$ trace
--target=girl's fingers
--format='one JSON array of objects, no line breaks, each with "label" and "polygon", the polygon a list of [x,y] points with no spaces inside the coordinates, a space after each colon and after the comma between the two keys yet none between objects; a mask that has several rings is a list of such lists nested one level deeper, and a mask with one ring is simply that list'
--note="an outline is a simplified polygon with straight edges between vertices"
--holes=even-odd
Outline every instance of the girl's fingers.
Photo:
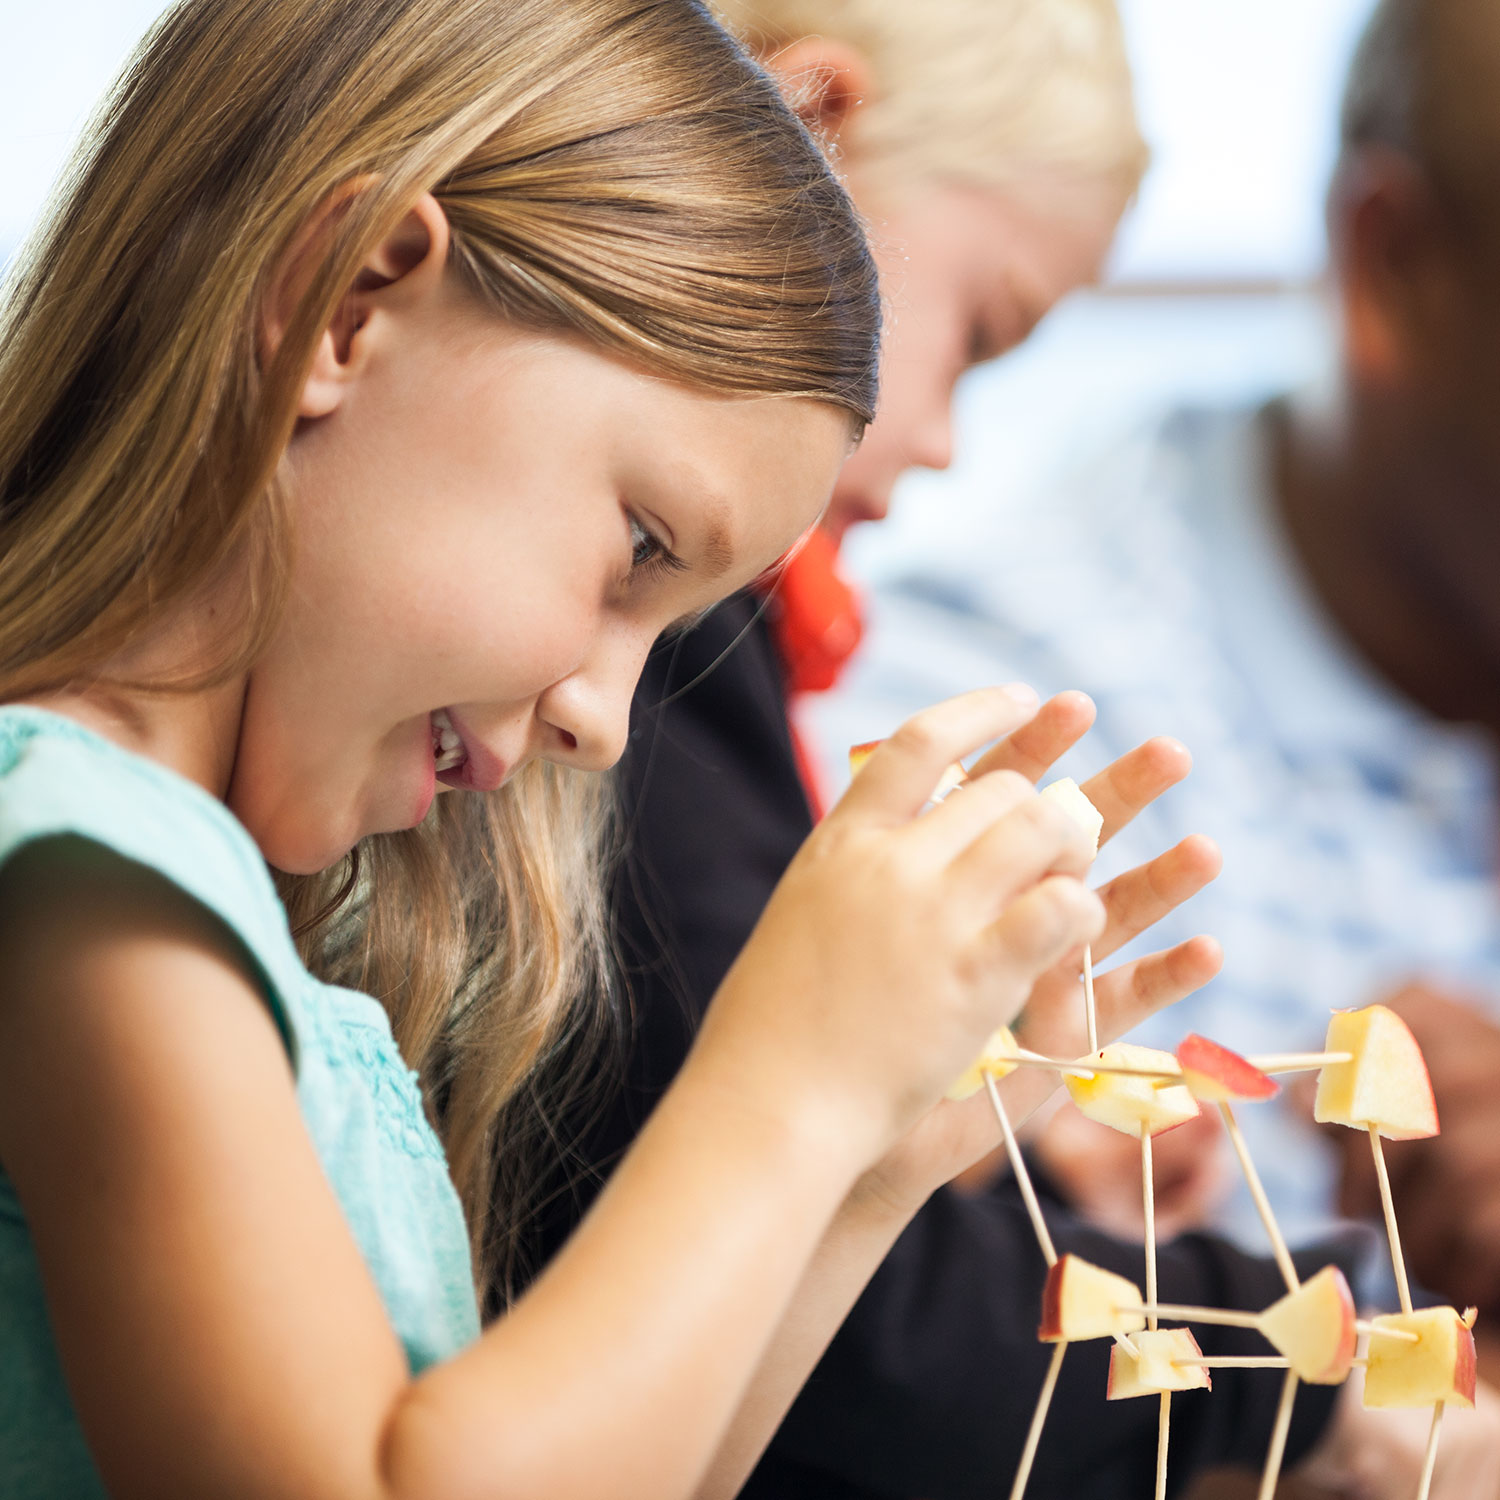
[{"label": "girl's fingers", "polygon": [[[1222,950],[1213,938],[1196,937],[1170,949],[1156,952],[1095,977],[1095,995],[1101,1044],[1113,1040],[1159,1010],[1185,997],[1211,980],[1222,964]],[[1024,1016],[1015,1028],[1018,1041],[1050,1057],[1077,1057],[1085,1051],[1086,1039],[1078,965],[1071,954],[1039,981],[1026,1005]]]},{"label": "girl's fingers", "polygon": [[1111,838],[1153,800],[1185,777],[1191,768],[1191,755],[1179,741],[1165,737],[1156,737],[1129,752],[1082,785],[1082,789],[1104,818],[1100,844]]},{"label": "girl's fingers", "polygon": [[[992,911],[1050,873],[1082,877],[1093,860],[1091,839],[1068,814],[1050,800],[1040,798],[1028,788],[1028,796],[987,828],[982,828],[952,862],[950,874],[958,893]],[[999,773],[995,779],[1008,778],[1011,773]]]},{"label": "girl's fingers", "polygon": [[999,770],[980,776],[974,776],[908,828],[903,835],[913,855],[929,862],[933,868],[949,864],[1021,804],[1037,800],[1036,788],[1026,776],[1013,770]]},{"label": "girl's fingers", "polygon": [[995,966],[1025,980],[1049,967],[1072,947],[1092,940],[1104,923],[1103,905],[1079,880],[1058,874],[1041,881],[1010,904],[986,932],[986,942]]},{"label": "girl's fingers", "polygon": [[1205,887],[1219,874],[1223,860],[1217,845],[1205,836],[1192,835],[1161,855],[1105,884],[1098,892],[1108,914],[1105,930],[1092,946],[1095,961],[1109,956]]},{"label": "girl's fingers", "polygon": [[1095,994],[1101,1032],[1114,1037],[1125,1033],[1155,1013],[1175,1003],[1207,984],[1219,971],[1223,960],[1222,949],[1214,939],[1202,935],[1166,950],[1126,963],[1095,979]]},{"label": "girl's fingers", "polygon": [[1068,691],[1052,697],[1039,710],[1035,718],[986,753],[970,771],[974,777],[1001,770],[1014,771],[1034,785],[1059,758],[1077,743],[1093,724],[1096,710],[1092,700],[1082,692]]},{"label": "girl's fingers", "polygon": [[1038,701],[1035,691],[1019,683],[1003,687],[982,689],[941,703],[911,718],[879,745],[846,791],[834,815],[846,819],[852,815],[882,825],[902,824],[913,819],[930,799],[945,769],[990,741],[1013,733],[1037,715]]}]

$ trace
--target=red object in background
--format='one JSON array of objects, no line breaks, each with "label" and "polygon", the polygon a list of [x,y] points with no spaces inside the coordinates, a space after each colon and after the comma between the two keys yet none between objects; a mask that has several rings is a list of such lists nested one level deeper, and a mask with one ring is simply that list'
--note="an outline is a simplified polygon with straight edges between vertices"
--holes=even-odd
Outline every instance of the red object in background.
[{"label": "red object in background", "polygon": [[[785,673],[788,700],[801,693],[826,690],[834,684],[864,635],[859,595],[837,572],[838,543],[820,528],[815,528],[789,558],[769,572],[757,587],[764,595],[773,638]],[[826,799],[814,761],[789,715],[799,774],[816,819],[826,810]]]},{"label": "red object in background", "polygon": [[786,673],[789,696],[802,692],[823,691],[833,685],[863,636],[863,624],[858,595],[837,571],[838,545],[822,528],[815,528],[785,562],[768,574],[762,589],[766,597],[773,635]]}]

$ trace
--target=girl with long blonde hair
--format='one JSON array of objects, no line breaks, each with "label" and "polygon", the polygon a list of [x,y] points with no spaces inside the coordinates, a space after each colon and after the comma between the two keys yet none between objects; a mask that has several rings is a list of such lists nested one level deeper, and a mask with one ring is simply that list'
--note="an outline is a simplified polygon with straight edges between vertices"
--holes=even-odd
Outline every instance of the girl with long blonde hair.
[{"label": "girl with long blonde hair", "polygon": [[[916,818],[949,761],[1026,723],[1036,702],[1025,689],[988,689],[931,711],[898,735],[812,842],[723,991],[692,1062],[571,1246],[506,1316],[479,1332],[470,1241],[491,1245],[488,1158],[541,1061],[581,1024],[569,1000],[598,966],[596,774],[619,754],[630,692],[651,639],[758,574],[816,520],[852,438],[872,415],[878,314],[871,264],[847,200],[772,87],[689,0],[188,0],[162,17],[101,109],[49,212],[5,284],[0,343],[0,1492],[43,1497],[670,1497],[732,1485],[857,1269],[821,1276],[889,1234],[881,1176],[985,1037],[1100,920],[1081,836],[1012,774],[981,775],[960,800]],[[424,1111],[420,1082],[441,1105],[459,1191]]]}]

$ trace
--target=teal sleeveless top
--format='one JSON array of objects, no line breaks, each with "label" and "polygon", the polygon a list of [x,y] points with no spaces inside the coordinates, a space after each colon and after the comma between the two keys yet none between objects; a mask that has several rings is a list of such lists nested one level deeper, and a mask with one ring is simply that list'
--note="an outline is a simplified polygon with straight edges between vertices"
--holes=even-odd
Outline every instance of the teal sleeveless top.
[{"label": "teal sleeveless top", "polygon": [[[320,983],[301,963],[267,867],[250,835],[225,806],[195,784],[57,714],[27,706],[0,706],[0,863],[28,842],[56,835],[80,835],[161,874],[218,916],[247,950],[292,1059],[301,1111],[321,1164],[373,1276],[414,1374],[477,1337],[479,1325],[464,1221],[439,1143],[425,1118],[415,1076],[397,1052],[385,1013],[373,997]],[[105,1494],[71,1405],[51,1335],[36,1261],[22,1208],[0,1163],[0,1496],[45,1500],[102,1500]]]}]

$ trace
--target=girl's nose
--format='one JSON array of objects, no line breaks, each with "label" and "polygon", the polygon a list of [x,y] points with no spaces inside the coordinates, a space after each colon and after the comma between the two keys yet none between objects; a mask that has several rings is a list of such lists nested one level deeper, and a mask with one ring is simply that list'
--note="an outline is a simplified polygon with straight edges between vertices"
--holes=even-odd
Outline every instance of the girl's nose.
[{"label": "girl's nose", "polygon": [[587,664],[549,688],[538,701],[537,712],[546,740],[541,751],[547,758],[578,769],[600,771],[610,769],[623,754],[629,733],[630,707],[652,639],[645,632],[632,631],[627,639],[617,635],[601,645]]}]

